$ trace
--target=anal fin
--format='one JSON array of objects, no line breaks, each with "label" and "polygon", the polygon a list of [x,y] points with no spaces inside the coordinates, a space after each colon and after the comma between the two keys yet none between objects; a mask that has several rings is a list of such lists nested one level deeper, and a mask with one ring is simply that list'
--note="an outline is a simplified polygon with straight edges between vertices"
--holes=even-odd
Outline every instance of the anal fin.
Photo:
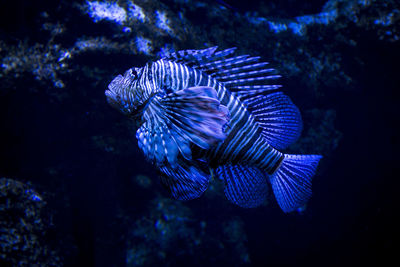
[{"label": "anal fin", "polygon": [[266,174],[256,167],[240,165],[224,165],[217,168],[216,172],[219,178],[223,180],[225,184],[225,194],[228,200],[241,207],[248,208],[253,208],[262,204],[266,199],[268,191]]},{"label": "anal fin", "polygon": [[174,169],[170,166],[159,166],[161,182],[165,186],[175,199],[182,200],[186,201],[200,197],[208,187],[210,176],[207,166],[202,166],[201,162],[192,160],[190,164],[186,162],[180,162]]}]

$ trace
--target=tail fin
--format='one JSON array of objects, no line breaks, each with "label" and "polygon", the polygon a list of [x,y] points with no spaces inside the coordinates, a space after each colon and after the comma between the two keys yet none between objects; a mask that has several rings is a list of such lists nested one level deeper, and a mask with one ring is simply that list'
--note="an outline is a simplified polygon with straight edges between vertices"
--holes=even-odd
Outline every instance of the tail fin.
[{"label": "tail fin", "polygon": [[318,155],[291,155],[285,154],[281,165],[276,172],[269,177],[276,198],[279,205],[284,212],[290,212],[303,206],[311,196],[312,193],[311,188],[311,180],[315,173],[318,164],[322,156]]}]

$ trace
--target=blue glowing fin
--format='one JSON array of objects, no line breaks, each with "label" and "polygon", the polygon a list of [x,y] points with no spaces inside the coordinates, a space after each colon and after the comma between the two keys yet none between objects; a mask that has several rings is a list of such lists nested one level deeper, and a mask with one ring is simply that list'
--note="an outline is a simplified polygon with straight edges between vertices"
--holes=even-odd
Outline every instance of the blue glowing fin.
[{"label": "blue glowing fin", "polygon": [[184,50],[167,54],[163,59],[185,64],[200,70],[215,78],[224,84],[229,91],[235,92],[240,96],[253,95],[276,89],[280,87],[279,85],[264,84],[268,81],[281,77],[280,75],[275,74],[275,69],[265,67],[270,63],[266,62],[259,62],[260,57],[249,57],[249,55],[241,55],[235,56],[234,53],[236,49],[235,47],[219,51],[217,51],[217,47],[212,47],[202,50]]},{"label": "blue glowing fin", "polygon": [[165,118],[170,121],[177,132],[188,139],[195,144],[204,149],[208,149],[212,146],[222,141],[226,138],[225,127],[227,126],[229,119],[229,110],[219,102],[215,89],[208,87],[193,87],[175,92],[162,99],[162,103]]},{"label": "blue glowing fin", "polygon": [[190,141],[181,136],[175,130],[167,128],[167,125],[161,123],[157,124],[152,121],[146,121],[137,131],[136,135],[139,147],[141,149],[148,160],[161,164],[167,161],[171,166],[176,167],[178,155],[181,154],[186,159],[191,160],[191,154]]},{"label": "blue glowing fin", "polygon": [[217,48],[217,46],[213,47],[211,47],[206,49],[200,50],[183,50],[171,53],[166,53],[163,59],[185,64],[191,66],[197,67],[204,62],[206,62],[213,58],[213,54],[214,54]]},{"label": "blue glowing fin", "polygon": [[263,130],[262,134],[270,145],[277,149],[284,149],[298,139],[302,130],[302,122],[301,115],[297,107],[292,102],[289,97],[280,92],[277,92],[266,95],[254,96],[246,99],[244,102],[249,110]]},{"label": "blue glowing fin", "polygon": [[191,160],[191,153],[190,144],[192,143],[204,149],[208,149],[212,146],[217,144],[226,138],[225,129],[229,120],[228,110],[225,106],[221,105],[217,98],[216,91],[210,87],[192,87],[169,94],[163,98],[155,96],[149,103],[143,115],[144,124],[138,130],[136,135],[141,148],[148,159],[162,166],[167,161],[172,167],[176,167],[177,159],[180,153],[186,159]]},{"label": "blue glowing fin", "polygon": [[194,161],[190,163],[195,165],[188,165],[187,163],[181,162],[175,168],[164,166],[159,168],[161,174],[160,176],[162,184],[166,187],[175,199],[182,200],[189,200],[194,199],[200,197],[207,188],[209,183],[210,175],[206,166],[200,166],[201,162]]},{"label": "blue glowing fin", "polygon": [[262,204],[266,199],[268,191],[267,184],[267,180],[266,176],[262,171],[255,167],[239,165],[224,165],[217,168],[216,172],[219,178],[223,180],[225,184],[225,195],[231,202],[241,207],[248,208],[256,207]]},{"label": "blue glowing fin", "polygon": [[289,155],[285,154],[281,165],[275,173],[269,176],[273,191],[279,205],[284,212],[290,212],[305,205],[312,193],[311,186],[311,180],[316,170],[318,164],[322,156],[318,155]]}]

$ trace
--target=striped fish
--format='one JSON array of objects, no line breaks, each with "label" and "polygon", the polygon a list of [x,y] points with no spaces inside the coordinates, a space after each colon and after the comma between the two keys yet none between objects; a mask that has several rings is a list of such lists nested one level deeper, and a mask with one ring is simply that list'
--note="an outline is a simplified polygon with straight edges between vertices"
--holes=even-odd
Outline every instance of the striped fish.
[{"label": "striped fish", "polygon": [[279,151],[297,140],[302,129],[302,122],[299,110],[286,95],[279,91],[280,86],[267,82],[280,77],[266,62],[259,62],[259,57],[251,57],[247,55],[234,55],[235,48],[218,51],[216,46],[201,50],[185,50],[169,54],[157,61],[148,63],[143,68],[131,68],[123,75],[118,75],[109,85],[105,93],[110,104],[129,117],[133,118],[139,125],[136,135],[140,147],[147,159],[155,164],[160,172],[161,181],[176,199],[185,200],[197,198],[207,189],[211,174],[225,181],[225,196],[232,202],[242,207],[257,207],[266,199],[269,181],[279,205],[284,212],[290,212],[303,207],[311,196],[311,181],[321,156],[317,155],[288,155]]}]

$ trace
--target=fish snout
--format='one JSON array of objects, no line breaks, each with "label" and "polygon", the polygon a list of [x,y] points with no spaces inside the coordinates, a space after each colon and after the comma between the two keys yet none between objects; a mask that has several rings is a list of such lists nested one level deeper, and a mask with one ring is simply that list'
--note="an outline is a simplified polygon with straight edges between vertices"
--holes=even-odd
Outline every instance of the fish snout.
[{"label": "fish snout", "polygon": [[106,99],[107,97],[107,102],[112,106],[117,109],[120,109],[121,101],[121,95],[120,97],[121,91],[121,87],[123,84],[123,77],[122,75],[118,75],[118,76],[114,78],[110,84],[108,86],[108,90],[105,91]]}]

